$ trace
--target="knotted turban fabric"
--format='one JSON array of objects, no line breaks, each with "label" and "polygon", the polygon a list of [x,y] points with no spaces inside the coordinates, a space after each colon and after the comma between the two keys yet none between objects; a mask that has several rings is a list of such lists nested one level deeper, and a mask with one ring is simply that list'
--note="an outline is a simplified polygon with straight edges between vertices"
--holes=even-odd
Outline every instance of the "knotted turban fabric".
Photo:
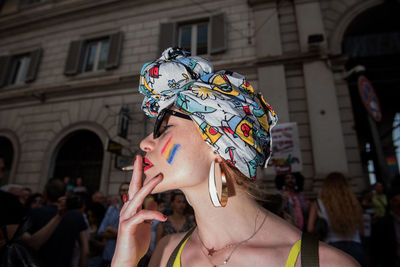
[{"label": "knotted turban fabric", "polygon": [[222,70],[214,73],[212,63],[200,57],[193,56],[179,48],[167,48],[159,59],[145,64],[141,70],[139,90],[145,97],[142,104],[142,108],[147,115],[153,117],[157,116],[160,111],[173,105],[181,111],[189,115],[196,125],[203,139],[223,158],[232,165],[237,167],[247,178],[255,179],[257,166],[266,166],[271,154],[271,128],[277,123],[277,117],[273,109],[266,102],[261,93],[256,93],[251,85],[246,81],[245,77],[237,73]]}]

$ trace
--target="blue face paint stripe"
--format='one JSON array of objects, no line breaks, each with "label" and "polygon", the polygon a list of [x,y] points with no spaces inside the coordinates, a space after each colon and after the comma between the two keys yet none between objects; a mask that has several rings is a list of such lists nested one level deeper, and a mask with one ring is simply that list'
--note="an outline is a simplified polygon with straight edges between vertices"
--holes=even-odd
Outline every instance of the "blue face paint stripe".
[{"label": "blue face paint stripe", "polygon": [[168,160],[168,163],[171,164],[177,151],[179,150],[180,146],[179,144],[176,144],[174,147]]}]

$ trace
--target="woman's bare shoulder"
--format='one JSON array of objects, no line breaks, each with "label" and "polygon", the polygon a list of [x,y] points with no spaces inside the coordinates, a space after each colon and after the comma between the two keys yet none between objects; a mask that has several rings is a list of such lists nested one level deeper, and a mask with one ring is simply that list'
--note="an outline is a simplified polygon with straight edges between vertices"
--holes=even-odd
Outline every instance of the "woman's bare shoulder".
[{"label": "woman's bare shoulder", "polygon": [[320,241],[319,246],[319,252],[320,266],[322,267],[339,266],[354,267],[358,267],[360,266],[356,260],[352,257],[342,251]]},{"label": "woman's bare shoulder", "polygon": [[186,233],[179,233],[175,234],[172,234],[164,236],[158,243],[152,256],[149,265],[151,267],[167,266],[166,265],[170,256],[179,243],[184,237]]}]

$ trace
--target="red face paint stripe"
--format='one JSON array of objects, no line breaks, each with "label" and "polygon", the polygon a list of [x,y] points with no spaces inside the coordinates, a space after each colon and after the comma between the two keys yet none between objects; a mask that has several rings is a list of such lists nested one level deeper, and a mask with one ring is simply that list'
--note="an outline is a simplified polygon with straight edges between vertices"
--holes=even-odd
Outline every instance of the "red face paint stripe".
[{"label": "red face paint stripe", "polygon": [[172,136],[171,136],[166,143],[162,149],[161,154],[165,153],[164,152],[171,140]]}]

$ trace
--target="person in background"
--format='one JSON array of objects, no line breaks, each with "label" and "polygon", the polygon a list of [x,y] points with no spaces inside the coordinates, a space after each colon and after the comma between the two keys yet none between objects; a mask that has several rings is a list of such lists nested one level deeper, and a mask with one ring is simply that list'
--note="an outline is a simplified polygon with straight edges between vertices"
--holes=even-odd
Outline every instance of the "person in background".
[{"label": "person in background", "polygon": [[393,186],[389,193],[389,208],[387,214],[383,217],[378,219],[372,228],[371,243],[371,249],[373,264],[373,266],[382,267],[400,267],[400,187],[396,185]]},{"label": "person in background", "polygon": [[8,185],[4,185],[1,189],[10,193],[16,196],[22,205],[24,206],[27,199],[30,195],[31,194],[31,190],[29,188],[25,188],[22,186],[18,184],[6,184]]},{"label": "person in background", "polygon": [[32,194],[32,190],[30,188],[26,187],[22,188],[19,198],[19,199],[21,203],[21,204],[25,206],[27,200]]},{"label": "person in background", "polygon": [[88,267],[100,267],[102,260],[102,256],[104,248],[105,242],[98,233],[98,230],[103,219],[105,214],[105,207],[101,204],[96,202],[90,204],[86,209],[86,213],[88,218],[89,224],[89,228],[90,236],[89,241],[90,255],[88,261]]},{"label": "person in background", "polygon": [[92,195],[92,203],[98,203],[104,206],[105,208],[107,204],[106,198],[103,192],[97,191]]},{"label": "person in background", "polygon": [[106,240],[102,260],[102,267],[107,267],[111,265],[111,261],[115,251],[117,234],[118,232],[119,218],[120,210],[123,204],[123,199],[124,195],[128,193],[129,187],[129,182],[123,182],[119,188],[119,195],[121,200],[118,204],[110,206],[107,210],[103,220],[102,221],[98,230],[98,234],[104,239]]},{"label": "person in background", "polygon": [[[23,240],[34,249],[38,250],[38,255],[41,262],[40,267],[70,267],[75,241],[79,241],[81,250],[80,253],[79,266],[82,267],[86,266],[89,249],[88,244],[87,232],[86,231],[87,227],[83,215],[77,210],[72,209],[68,210],[59,208],[60,205],[65,206],[67,201],[65,195],[65,186],[61,180],[53,179],[46,184],[44,194],[46,205],[32,210],[28,214],[32,222],[32,226],[27,233],[23,236]],[[38,232],[43,231],[44,226],[52,228],[47,231],[46,241],[42,244],[37,244],[33,243],[36,239],[30,237]],[[60,201],[65,204],[59,204]],[[51,227],[48,226],[50,223]]]},{"label": "person in background", "polygon": [[66,176],[63,178],[63,182],[66,188],[66,195],[67,197],[73,195],[74,186],[70,176]]},{"label": "person in background", "polygon": [[4,246],[7,242],[7,240],[11,240],[15,233],[19,225],[22,221],[25,215],[25,210],[17,196],[8,192],[8,188],[4,187],[4,180],[7,178],[4,176],[5,166],[4,157],[0,155],[0,185],[2,185],[0,189],[0,251]]},{"label": "person in background", "polygon": [[375,216],[374,218],[376,219],[384,217],[386,213],[386,209],[388,204],[387,197],[384,193],[384,188],[381,182],[376,182],[373,186],[372,204],[375,210]]},{"label": "person in background", "polygon": [[120,197],[112,196],[108,196],[106,199],[106,206],[107,208],[112,206],[119,205],[120,203]]},{"label": "person in background", "polygon": [[[88,241],[90,238],[90,234],[89,223],[88,218],[85,211],[88,204],[89,198],[88,194],[85,192],[74,192],[74,193],[68,200],[67,198],[67,205],[68,209],[72,210],[76,210],[80,212],[83,216],[85,222],[87,226],[87,230],[86,230]],[[78,267],[79,263],[81,247],[79,240],[76,240],[72,258],[71,267]]]},{"label": "person in background", "polygon": [[291,223],[297,227],[301,230],[305,229],[309,207],[309,202],[307,201],[302,193],[303,188],[304,178],[300,173],[297,172],[293,173],[281,174],[276,177],[275,182],[283,201],[283,210],[284,218]]},{"label": "person in background", "polygon": [[371,190],[364,190],[361,194],[361,198],[360,202],[363,210],[363,231],[362,242],[364,249],[366,257],[366,266],[371,266],[371,240],[372,222],[375,215],[375,210],[372,205],[372,195],[373,195]]},{"label": "person in background", "polygon": [[337,172],[333,172],[326,177],[323,183],[318,199],[312,203],[307,228],[308,232],[312,233],[314,230],[314,224],[317,217],[317,212],[319,207],[323,217],[327,221],[329,230],[324,241],[333,246],[347,253],[352,256],[363,266],[365,266],[365,255],[361,241],[361,237],[360,233],[363,229],[363,224],[362,209],[360,204],[349,185],[346,177],[341,173]]},{"label": "person in background", "polygon": [[83,177],[80,176],[76,178],[76,181],[74,189],[73,188],[74,193],[87,193],[87,189],[84,185]]},{"label": "person in background", "polygon": [[18,197],[8,192],[0,190],[0,249],[5,245],[7,240],[11,240],[15,233],[19,225],[22,221],[25,215],[25,210],[18,198]]},{"label": "person in background", "polygon": [[188,216],[186,213],[187,202],[183,193],[179,191],[175,191],[171,193],[171,206],[173,211],[171,215],[169,215],[167,221],[158,224],[156,233],[156,237],[155,244],[157,244],[161,238],[165,236],[170,234],[186,232],[194,225],[194,221],[192,216]]},{"label": "person in background", "polygon": [[42,207],[45,202],[44,203],[44,198],[43,194],[39,193],[34,193],[26,200],[25,207],[28,210],[40,207]]}]

